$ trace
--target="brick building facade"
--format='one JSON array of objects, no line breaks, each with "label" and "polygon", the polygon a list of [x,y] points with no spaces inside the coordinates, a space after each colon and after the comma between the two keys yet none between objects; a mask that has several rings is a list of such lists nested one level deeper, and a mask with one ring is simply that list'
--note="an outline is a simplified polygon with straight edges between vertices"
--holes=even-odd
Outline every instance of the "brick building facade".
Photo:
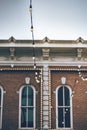
[{"label": "brick building facade", "polygon": [[17,40],[13,37],[9,38],[11,39],[5,40],[0,40],[0,126],[1,130],[86,130],[87,128],[87,65],[86,67],[87,61],[87,41],[82,39],[81,37],[76,40],[50,40],[46,37],[42,40],[36,40],[34,49],[35,49],[36,64],[37,68],[34,68],[34,62],[32,58],[33,56],[33,46],[31,40]]}]

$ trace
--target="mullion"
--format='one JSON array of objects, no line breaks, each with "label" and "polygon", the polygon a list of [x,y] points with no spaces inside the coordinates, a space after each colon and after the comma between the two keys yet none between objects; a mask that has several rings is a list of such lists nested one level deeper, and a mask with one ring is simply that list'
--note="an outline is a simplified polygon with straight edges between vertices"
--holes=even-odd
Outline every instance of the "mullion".
[{"label": "mullion", "polygon": [[26,113],[26,127],[28,127],[28,85],[27,87],[27,100]]},{"label": "mullion", "polygon": [[65,127],[65,108],[64,110],[65,102],[65,89],[63,85],[63,127]]}]

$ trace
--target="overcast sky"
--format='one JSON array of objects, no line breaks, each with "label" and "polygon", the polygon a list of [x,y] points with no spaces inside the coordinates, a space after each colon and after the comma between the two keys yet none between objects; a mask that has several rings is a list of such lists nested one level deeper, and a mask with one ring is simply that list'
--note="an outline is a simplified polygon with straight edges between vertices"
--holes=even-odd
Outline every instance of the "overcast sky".
[{"label": "overcast sky", "polygon": [[[33,15],[34,31],[34,35],[35,39],[42,39],[46,36],[50,39],[58,39],[56,40],[63,39],[69,39],[74,40],[81,36],[82,38],[86,40],[87,38],[87,0],[32,0],[33,2]],[[30,15],[29,8],[30,0],[0,0],[0,39],[8,39],[12,36],[17,39],[31,39],[30,22]]]}]

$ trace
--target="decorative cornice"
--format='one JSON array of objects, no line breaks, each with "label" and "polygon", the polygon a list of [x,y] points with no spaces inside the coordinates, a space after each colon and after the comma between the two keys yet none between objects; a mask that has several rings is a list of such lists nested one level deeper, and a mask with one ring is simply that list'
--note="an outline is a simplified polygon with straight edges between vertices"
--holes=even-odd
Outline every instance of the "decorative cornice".
[{"label": "decorative cornice", "polygon": [[[67,66],[69,67],[65,66],[67,67],[62,66],[60,67],[50,67],[49,70],[52,71],[71,71],[72,72],[73,71],[78,72],[78,66],[73,67],[75,66]],[[84,67],[80,68],[80,71],[86,72],[87,71],[87,67]]]},{"label": "decorative cornice", "polygon": [[43,59],[45,60],[49,60],[49,55],[50,49],[42,49],[43,55]]},{"label": "decorative cornice", "polygon": [[83,49],[82,48],[78,48],[77,51],[77,56],[78,60],[81,60],[82,57],[82,53]]},{"label": "decorative cornice", "polygon": [[18,66],[11,68],[13,67],[10,67],[6,66],[8,67],[3,66],[5,67],[1,66],[0,69],[1,73],[3,71],[27,71],[31,70],[36,71],[41,70],[39,71],[43,70],[41,68],[37,68],[35,69],[32,67],[22,67]]},{"label": "decorative cornice", "polygon": [[[51,40],[47,37],[43,38],[45,39],[39,40],[35,40],[35,47],[38,48],[38,47],[43,48],[41,47],[47,48],[47,47],[51,48],[55,47],[54,48],[58,47],[61,48],[61,47],[68,48],[82,48],[80,47],[85,48],[87,48],[87,40],[83,40],[81,37],[76,40]],[[0,47],[33,47],[32,42],[32,40],[24,40],[20,39],[22,40],[15,39],[12,35],[10,38],[6,40],[7,39],[0,40]]]},{"label": "decorative cornice", "polygon": [[12,35],[8,40],[8,42],[16,42],[16,40]]}]

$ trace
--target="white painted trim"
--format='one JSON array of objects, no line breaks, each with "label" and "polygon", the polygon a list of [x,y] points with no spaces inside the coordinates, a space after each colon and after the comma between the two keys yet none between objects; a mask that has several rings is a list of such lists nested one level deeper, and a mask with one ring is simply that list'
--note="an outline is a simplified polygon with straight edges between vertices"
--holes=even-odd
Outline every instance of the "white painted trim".
[{"label": "white painted trim", "polygon": [[[58,98],[58,91],[60,87],[64,86],[68,88],[70,93],[70,107],[71,111],[70,109],[70,114],[71,120],[70,118],[71,122],[71,127],[69,128],[61,128],[64,129],[72,129],[73,127],[73,119],[72,112],[73,114],[72,109],[72,88],[71,90],[70,86],[66,85],[61,85],[57,87],[56,90],[56,116],[58,115],[58,111],[57,106],[58,100],[57,96]],[[58,117],[56,117],[56,128],[58,129]],[[60,127],[59,129],[61,129]]]},{"label": "white painted trim", "polygon": [[1,119],[0,126],[0,130],[2,127],[2,121],[3,109],[3,97],[4,91],[2,87],[3,86],[0,86],[1,92],[1,115],[0,119],[1,117],[0,121]]},{"label": "white painted trim", "polygon": [[[40,43],[35,45],[35,48],[39,48],[37,47],[42,48],[87,48],[87,44],[85,43],[79,43],[79,44],[74,42],[72,43],[67,43],[69,42],[65,43],[64,42],[60,43],[62,42],[54,43],[56,42],[52,43],[51,42],[49,43],[45,42],[44,44]],[[0,47],[19,47],[17,48],[22,47],[28,47],[33,48],[33,46],[31,42],[30,44],[25,42],[26,43],[20,43],[22,42],[18,43],[0,43]]]},{"label": "white painted trim", "polygon": [[[48,64],[50,66],[74,66],[72,67],[80,65],[83,66],[87,66],[87,61],[75,61],[77,60],[73,61],[64,61],[66,62],[62,61],[43,61],[37,60],[37,62],[36,62],[38,66],[43,66],[41,65]],[[3,67],[7,65],[7,66],[11,66],[11,64],[14,64],[14,66],[19,66],[17,65],[22,66],[26,66],[27,63],[27,67],[29,65],[33,65],[33,60],[28,62],[29,61],[14,61],[16,60],[12,61],[8,61],[10,62],[2,60],[1,62],[0,60],[0,65],[3,65]],[[2,70],[1,69],[1,71],[2,71]]]},{"label": "white painted trim", "polygon": [[[25,85],[21,86],[21,87],[19,91],[19,118],[18,116],[19,120],[19,129],[29,129],[35,129],[36,125],[36,115],[35,117],[36,113],[36,92],[34,86],[30,85]],[[25,127],[25,128],[24,127],[22,128],[21,125],[21,109],[20,111],[21,105],[21,97],[22,91],[25,86],[29,86],[33,89],[34,95],[34,99],[33,97],[34,101],[34,108],[33,106],[34,110],[34,118],[33,116],[34,122],[34,127],[29,127],[31,128],[27,127],[29,128]]]}]

